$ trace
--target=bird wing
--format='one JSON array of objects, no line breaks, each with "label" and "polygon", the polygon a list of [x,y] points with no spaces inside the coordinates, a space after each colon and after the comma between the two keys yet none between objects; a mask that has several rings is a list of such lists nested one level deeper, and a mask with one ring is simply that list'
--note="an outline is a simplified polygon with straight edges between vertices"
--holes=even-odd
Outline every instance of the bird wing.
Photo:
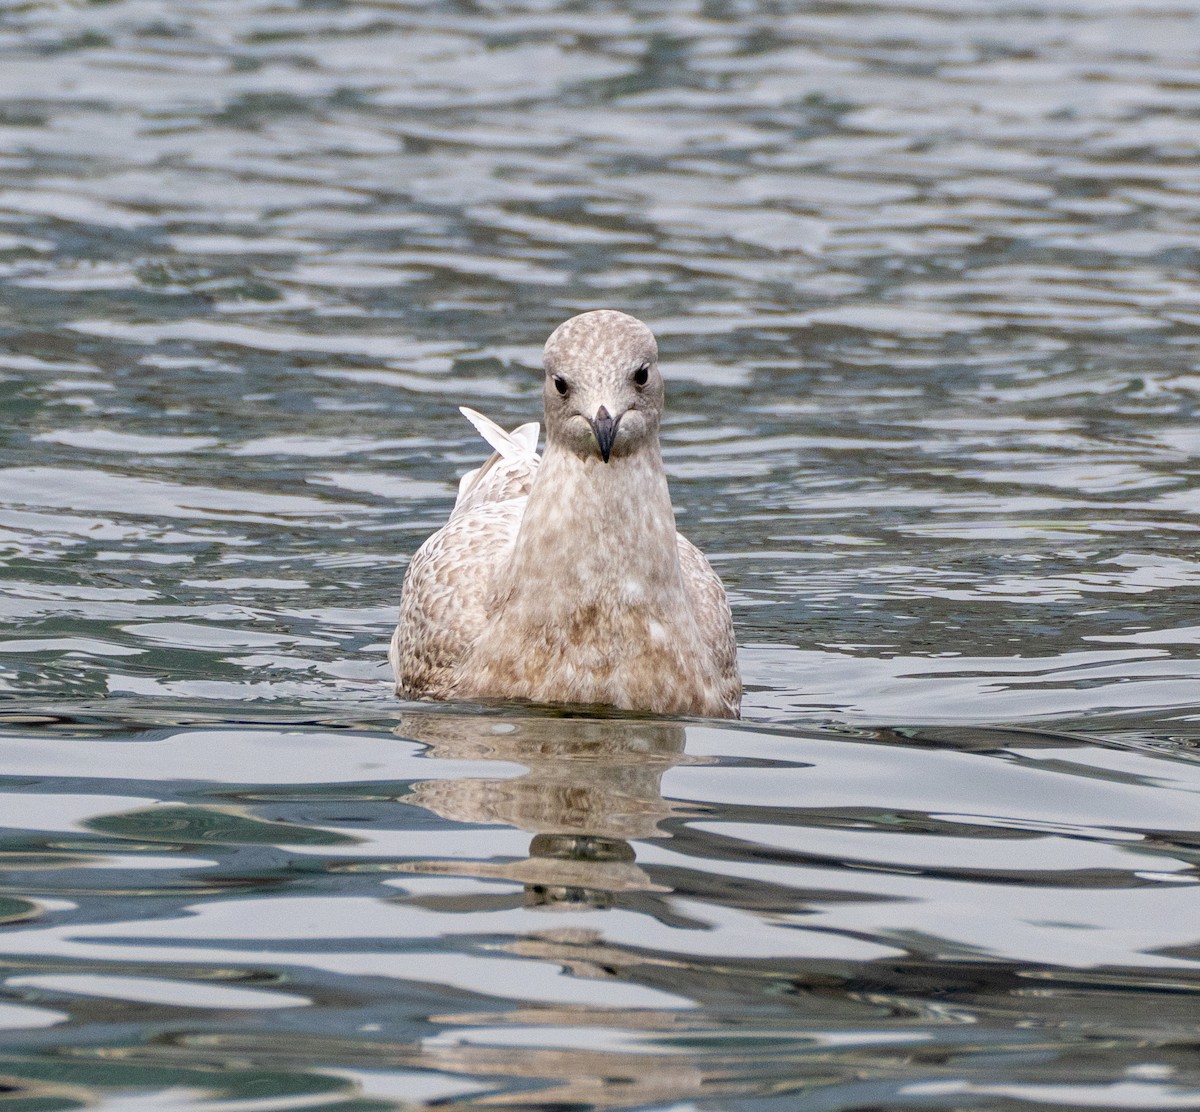
[{"label": "bird wing", "polygon": [[494,450],[493,454],[478,468],[462,476],[452,518],[489,502],[498,502],[528,495],[540,458],[536,451],[540,428],[537,422],[527,423],[508,433],[481,413],[465,407],[459,409]]},{"label": "bird wing", "polygon": [[484,464],[461,477],[456,502],[446,526],[427,539],[409,563],[402,590],[400,618],[389,653],[400,695],[446,697],[452,672],[476,640],[488,620],[487,608],[494,572],[506,564],[514,546],[530,488],[540,460],[536,450],[540,425],[530,422],[508,433],[482,414],[464,407],[462,411],[494,451]]},{"label": "bird wing", "polygon": [[677,533],[677,547],[684,584],[692,603],[692,607],[702,640],[712,654],[720,679],[721,696],[731,709],[733,717],[738,717],[742,688],[736,657],[737,645],[730,606],[722,582],[700,550],[683,536]]},{"label": "bird wing", "polygon": [[426,540],[408,565],[402,590],[399,623],[392,640],[389,656],[396,678],[397,693],[410,697],[447,698],[452,674],[486,625],[493,574],[510,559],[525,508],[524,497],[482,504],[469,512],[456,513],[446,525]]}]

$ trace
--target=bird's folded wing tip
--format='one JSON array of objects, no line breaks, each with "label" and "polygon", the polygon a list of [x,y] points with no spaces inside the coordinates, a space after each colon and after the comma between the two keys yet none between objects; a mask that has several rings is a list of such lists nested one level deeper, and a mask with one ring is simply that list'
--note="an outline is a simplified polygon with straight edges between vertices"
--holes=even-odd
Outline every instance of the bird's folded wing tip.
[{"label": "bird's folded wing tip", "polygon": [[538,423],[534,422],[523,425],[508,433],[489,418],[475,410],[465,406],[460,406],[459,410],[474,427],[483,439],[505,459],[527,458],[536,453],[537,440],[540,429]]}]

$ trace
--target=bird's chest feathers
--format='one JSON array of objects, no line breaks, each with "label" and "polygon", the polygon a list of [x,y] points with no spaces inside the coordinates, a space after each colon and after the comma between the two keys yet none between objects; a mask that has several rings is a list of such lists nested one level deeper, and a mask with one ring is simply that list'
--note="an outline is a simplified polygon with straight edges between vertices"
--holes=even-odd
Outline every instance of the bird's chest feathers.
[{"label": "bird's chest feathers", "polygon": [[547,608],[509,609],[480,639],[467,663],[468,685],[483,695],[509,694],[540,702],[603,703],[620,707],[640,707],[660,711],[671,711],[671,692],[692,687],[698,679],[697,664],[704,654],[691,613],[684,604],[671,610],[655,605],[631,604],[612,595],[600,600]]},{"label": "bird's chest feathers", "polygon": [[493,652],[523,654],[537,671],[548,661],[569,661],[572,668],[611,671],[625,663],[672,654],[681,637],[691,640],[695,624],[680,582],[677,559],[671,550],[672,562],[663,561],[663,567],[632,559],[615,568],[582,560],[571,568],[555,570],[546,565],[525,580],[522,588],[503,599],[492,619],[493,636],[487,637]]},{"label": "bird's chest feathers", "polygon": [[674,606],[682,589],[674,516],[660,461],[631,460],[586,464],[573,460],[561,462],[549,452],[529,498],[511,563],[499,580],[498,601],[535,610],[556,611],[560,617],[601,606],[612,614],[628,607]]},{"label": "bird's chest feathers", "polygon": [[639,689],[690,675],[703,650],[680,571],[674,518],[661,467],[643,469],[598,464],[590,474],[569,466],[556,475],[549,456],[531,494],[512,560],[498,576],[489,622],[467,664],[484,688],[516,690],[535,700],[627,703]]}]

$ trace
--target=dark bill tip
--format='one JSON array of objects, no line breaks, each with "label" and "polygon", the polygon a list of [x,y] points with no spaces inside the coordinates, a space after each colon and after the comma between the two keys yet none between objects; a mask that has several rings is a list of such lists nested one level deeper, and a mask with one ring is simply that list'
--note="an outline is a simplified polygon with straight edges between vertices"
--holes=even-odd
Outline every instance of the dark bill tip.
[{"label": "dark bill tip", "polygon": [[609,462],[620,418],[614,420],[610,415],[605,407],[601,406],[597,412],[595,419],[590,421],[602,458],[605,463]]}]

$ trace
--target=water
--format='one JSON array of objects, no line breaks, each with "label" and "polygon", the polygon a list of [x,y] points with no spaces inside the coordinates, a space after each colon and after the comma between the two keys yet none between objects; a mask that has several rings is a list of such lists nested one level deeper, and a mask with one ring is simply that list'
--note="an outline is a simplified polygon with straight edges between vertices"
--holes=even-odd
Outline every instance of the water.
[{"label": "water", "polygon": [[[1198,8],[1168,0],[1035,0],[1019,3],[382,3],[113,0],[92,4],[0,3],[0,861],[0,1103],[5,1109],[216,1110],[447,1108],[726,1110],[1200,1108],[1200,810],[1200,556]],[[406,557],[446,516],[457,476],[482,458],[462,402],[512,426],[537,414],[540,342],[568,314],[605,305],[637,313],[657,330],[669,387],[664,446],[680,523],[729,585],[748,688],[740,725],[396,703],[384,659]]]}]

